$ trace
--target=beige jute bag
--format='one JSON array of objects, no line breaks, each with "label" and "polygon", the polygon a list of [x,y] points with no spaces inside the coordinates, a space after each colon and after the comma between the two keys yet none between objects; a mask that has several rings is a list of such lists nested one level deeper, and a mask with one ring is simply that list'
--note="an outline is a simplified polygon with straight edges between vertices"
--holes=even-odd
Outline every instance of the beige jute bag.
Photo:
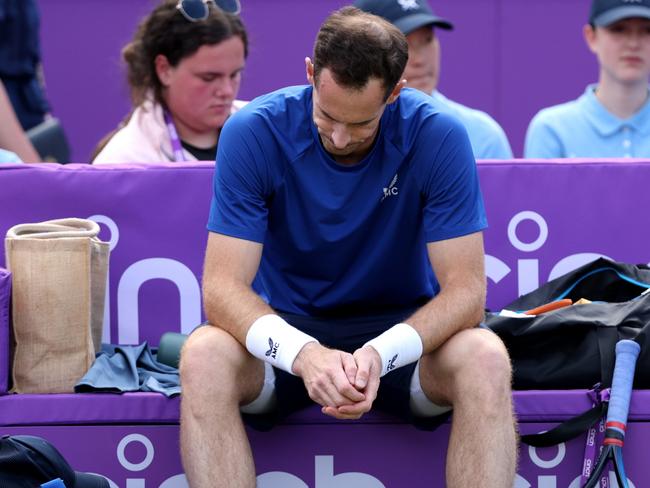
[{"label": "beige jute bag", "polygon": [[5,241],[6,263],[13,276],[12,299],[13,355],[12,369],[13,391],[17,393],[53,393],[72,392],[75,384],[88,371],[101,344],[109,252],[109,244],[98,240],[99,227],[97,223],[83,219],[70,218],[17,225],[8,230]]}]

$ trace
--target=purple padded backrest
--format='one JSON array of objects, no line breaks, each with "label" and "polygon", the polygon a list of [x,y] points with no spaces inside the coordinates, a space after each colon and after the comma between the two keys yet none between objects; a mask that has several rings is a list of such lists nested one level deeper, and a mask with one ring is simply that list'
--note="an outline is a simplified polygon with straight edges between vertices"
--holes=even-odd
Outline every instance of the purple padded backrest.
[{"label": "purple padded backrest", "polygon": [[0,267],[0,394],[7,392],[9,380],[9,371],[10,359],[9,355],[10,347],[10,319],[11,275],[6,269]]}]

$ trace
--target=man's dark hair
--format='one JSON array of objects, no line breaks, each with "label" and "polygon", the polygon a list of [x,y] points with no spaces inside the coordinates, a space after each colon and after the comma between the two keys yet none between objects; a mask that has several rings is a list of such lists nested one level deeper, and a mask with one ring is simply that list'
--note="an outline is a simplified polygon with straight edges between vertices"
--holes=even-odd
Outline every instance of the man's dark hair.
[{"label": "man's dark hair", "polygon": [[371,78],[381,79],[385,90],[384,101],[388,98],[401,77],[408,59],[408,46],[405,36],[394,26],[380,17],[365,12],[353,7],[344,7],[330,15],[321,26],[315,42],[313,58],[314,68],[314,78],[317,85],[320,72],[327,67],[337,84],[359,90],[363,89]]}]

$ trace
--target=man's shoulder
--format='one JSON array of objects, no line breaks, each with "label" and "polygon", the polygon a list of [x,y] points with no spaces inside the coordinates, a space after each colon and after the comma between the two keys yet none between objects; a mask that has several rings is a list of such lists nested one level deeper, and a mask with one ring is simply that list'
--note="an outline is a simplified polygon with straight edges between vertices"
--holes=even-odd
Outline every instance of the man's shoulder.
[{"label": "man's shoulder", "polygon": [[229,117],[224,126],[220,140],[220,147],[222,141],[229,147],[233,145],[245,145],[251,148],[256,148],[268,156],[270,150],[278,150],[275,156],[292,159],[305,150],[313,141],[311,130],[311,86],[294,86],[281,89],[255,98]]},{"label": "man's shoulder", "polygon": [[430,112],[437,112],[431,101],[431,97],[416,89],[407,87],[402,89],[397,100],[399,108],[402,113],[408,112],[410,114],[417,112],[427,113]]},{"label": "man's shoulder", "polygon": [[268,115],[281,114],[285,112],[290,105],[294,108],[301,106],[307,106],[306,102],[311,96],[311,87],[306,85],[302,86],[292,86],[279,89],[259,96],[239,108],[238,114],[249,114],[254,113]]},{"label": "man's shoulder", "polygon": [[232,114],[226,124],[239,127],[248,126],[254,131],[261,130],[265,127],[276,127],[280,130],[289,130],[290,127],[303,126],[306,118],[310,117],[309,102],[311,95],[311,90],[309,86],[293,86],[280,89],[257,97],[251,101],[239,107],[239,110]]},{"label": "man's shoulder", "polygon": [[447,111],[441,110],[433,104],[430,96],[416,89],[406,88],[402,92],[390,115],[390,123],[385,133],[404,154],[409,153],[414,144],[422,147],[431,146],[432,150],[434,146],[439,145],[443,140],[449,143],[458,141],[459,137],[465,137],[466,130],[460,119]]},{"label": "man's shoulder", "polygon": [[399,114],[398,121],[403,125],[414,127],[429,123],[431,128],[440,128],[447,127],[451,125],[458,125],[457,117],[447,111],[442,110],[433,103],[431,97],[417,89],[409,88],[403,89],[396,105],[396,110]]}]

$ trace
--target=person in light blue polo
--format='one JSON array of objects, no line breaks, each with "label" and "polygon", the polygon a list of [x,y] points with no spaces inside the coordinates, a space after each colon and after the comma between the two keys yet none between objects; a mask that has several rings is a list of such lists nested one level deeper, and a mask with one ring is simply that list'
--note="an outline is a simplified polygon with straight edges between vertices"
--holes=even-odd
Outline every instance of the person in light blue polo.
[{"label": "person in light blue polo", "polygon": [[391,22],[405,34],[409,45],[409,58],[404,75],[408,86],[418,89],[432,96],[435,107],[440,111],[450,114],[460,120],[467,130],[472,148],[476,159],[511,159],[513,154],[504,130],[491,116],[482,111],[465,106],[449,99],[437,90],[440,68],[440,45],[433,28],[452,30],[454,26],[448,21],[435,15],[425,0],[356,0],[353,5],[362,10],[382,17]]},{"label": "person in light blue polo", "polygon": [[579,99],[543,109],[532,119],[527,131],[524,152],[525,158],[553,158],[598,157],[617,158],[650,157],[650,102],[648,80],[650,73],[650,0],[593,0],[588,24],[584,28],[584,36],[589,49],[596,55],[599,65],[599,79],[597,84],[589,85]]}]

